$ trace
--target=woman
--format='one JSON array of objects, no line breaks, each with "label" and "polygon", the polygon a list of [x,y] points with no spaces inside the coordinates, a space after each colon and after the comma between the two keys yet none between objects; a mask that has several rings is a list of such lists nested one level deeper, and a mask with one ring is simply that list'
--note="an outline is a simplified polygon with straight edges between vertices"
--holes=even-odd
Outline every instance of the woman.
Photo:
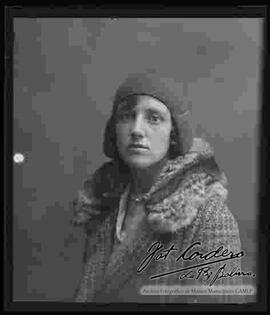
[{"label": "woman", "polygon": [[[241,253],[238,225],[226,205],[227,190],[225,177],[216,164],[213,151],[204,140],[193,137],[189,111],[177,83],[158,78],[154,75],[135,74],[128,77],[116,92],[112,113],[106,127],[103,147],[105,155],[112,158],[86,180],[75,204],[74,224],[84,226],[86,233],[83,276],[76,294],[76,302],[142,302],[146,303],[185,302],[228,302],[235,301],[231,295],[200,295],[194,291],[178,292],[190,286],[207,286],[230,284],[241,284],[241,277],[232,274],[240,270],[242,251]],[[172,285],[176,286],[177,294],[165,293]]]}]

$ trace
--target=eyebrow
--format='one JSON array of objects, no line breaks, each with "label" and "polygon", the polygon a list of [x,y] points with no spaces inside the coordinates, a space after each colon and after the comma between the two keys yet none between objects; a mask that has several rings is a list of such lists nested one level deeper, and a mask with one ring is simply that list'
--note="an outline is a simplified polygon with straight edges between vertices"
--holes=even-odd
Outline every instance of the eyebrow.
[{"label": "eyebrow", "polygon": [[125,99],[121,102],[120,102],[118,106],[117,111],[125,110],[129,110],[135,107],[136,103],[137,97],[136,98],[134,94],[133,96],[131,96]]},{"label": "eyebrow", "polygon": [[[131,99],[129,100],[125,100],[118,105],[117,112],[120,111],[132,110],[137,105],[136,103],[136,99],[131,100]],[[155,106],[149,105],[146,108],[147,111],[150,111],[160,113],[165,115],[167,114],[167,110],[164,108],[156,108]]]},{"label": "eyebrow", "polygon": [[150,107],[145,110],[153,113],[157,113],[163,115],[167,115],[167,112],[165,110],[157,108]]},{"label": "eyebrow", "polygon": [[[165,109],[155,108],[150,105],[149,107],[145,108],[145,112],[152,114],[156,114],[161,116],[165,118],[169,113],[167,113]],[[126,112],[131,111],[133,110],[135,106],[132,104],[124,104],[124,105],[117,109],[117,113]]]}]

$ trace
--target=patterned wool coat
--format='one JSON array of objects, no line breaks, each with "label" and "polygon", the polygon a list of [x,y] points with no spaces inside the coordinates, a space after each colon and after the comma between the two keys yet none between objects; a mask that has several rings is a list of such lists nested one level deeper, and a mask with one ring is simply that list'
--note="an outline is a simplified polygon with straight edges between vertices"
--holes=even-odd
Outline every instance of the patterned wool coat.
[{"label": "patterned wool coat", "polygon": [[[177,286],[178,290],[191,286],[204,285],[208,288],[218,285],[242,284],[242,278],[234,274],[241,270],[241,248],[238,225],[233,215],[226,205],[227,193],[227,184],[225,176],[219,169],[215,161],[213,151],[205,140],[195,137],[191,150],[186,154],[168,162],[161,172],[157,180],[146,197],[144,203],[145,217],[133,233],[120,242],[116,236],[116,228],[120,199],[128,184],[128,172],[121,168],[117,162],[113,161],[105,164],[90,178],[86,180],[75,205],[75,223],[84,225],[86,238],[83,262],[84,270],[79,286],[75,294],[75,301],[80,302],[107,302],[178,303],[210,303],[243,302],[243,298],[239,296],[225,295],[199,295],[190,290],[188,294],[167,295],[161,294],[151,295],[139,294],[143,286],[151,285],[168,286]],[[164,246],[158,250],[151,260],[146,258],[159,247]],[[165,275],[164,274],[184,268],[190,268],[181,271]],[[153,279],[149,279],[154,275],[164,275]],[[218,260],[223,260],[212,264],[208,264]],[[203,264],[198,267],[190,267]],[[206,257],[201,256],[208,253]],[[219,278],[223,273],[224,277]]]}]

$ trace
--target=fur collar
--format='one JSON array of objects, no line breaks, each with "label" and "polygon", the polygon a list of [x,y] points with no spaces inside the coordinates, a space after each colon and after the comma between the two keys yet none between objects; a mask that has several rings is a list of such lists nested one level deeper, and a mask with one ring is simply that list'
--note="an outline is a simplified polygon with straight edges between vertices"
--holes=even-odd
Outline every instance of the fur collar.
[{"label": "fur collar", "polygon": [[159,179],[150,191],[151,195],[146,205],[148,221],[153,229],[161,233],[176,232],[180,229],[191,224],[197,215],[199,209],[203,207],[209,199],[216,198],[225,202],[228,194],[227,187],[227,180],[225,174],[219,170],[214,158],[214,152],[208,143],[202,139],[196,138],[189,153],[174,160],[169,162],[165,168],[161,173]]},{"label": "fur collar", "polygon": [[[220,198],[225,201],[227,197],[227,181],[225,175],[219,169],[215,161],[213,150],[207,142],[200,138],[194,138],[192,147],[188,153],[173,160],[169,160],[167,164],[162,169],[155,183],[149,192],[145,197],[145,203],[148,221],[153,230],[161,233],[176,232],[180,229],[189,225],[195,218],[198,212],[199,208],[203,206],[209,198]],[[105,164],[90,178],[85,181],[83,189],[79,193],[78,199],[74,203],[75,217],[74,215],[73,223],[78,225],[87,224],[95,219],[104,217],[111,209],[119,206],[120,197],[128,183],[129,178],[128,173],[124,169],[119,169],[119,164],[114,161]]]}]

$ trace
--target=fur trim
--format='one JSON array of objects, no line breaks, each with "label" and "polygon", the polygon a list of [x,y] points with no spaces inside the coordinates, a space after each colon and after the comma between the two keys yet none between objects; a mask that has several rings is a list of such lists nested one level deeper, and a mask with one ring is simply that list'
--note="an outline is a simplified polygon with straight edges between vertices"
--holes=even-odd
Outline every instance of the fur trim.
[{"label": "fur trim", "polygon": [[212,198],[216,198],[225,202],[229,191],[226,189],[227,181],[225,174],[221,173],[214,159],[214,152],[211,146],[205,141],[199,138],[195,138],[193,144],[189,153],[174,160],[169,162],[165,169],[161,173],[160,177],[150,191],[158,193],[153,194],[152,198],[146,206],[148,221],[151,227],[156,231],[160,233],[176,233],[179,229],[189,226],[195,218],[200,208],[203,208],[207,201]]},{"label": "fur trim", "polygon": [[[227,184],[225,175],[220,172],[214,158],[214,152],[211,146],[204,140],[200,138],[194,138],[190,151],[186,154],[169,161],[161,171],[156,181],[147,195],[145,203],[148,221],[153,229],[162,233],[171,232],[175,232],[181,228],[188,226],[193,221],[197,214],[200,207],[202,207],[209,198],[221,198],[225,200],[227,196],[227,189],[225,188]],[[128,171],[114,161],[105,164],[95,172],[94,176],[85,181],[83,189],[79,193],[77,201],[74,204],[74,216],[73,223],[77,225],[89,224],[96,219],[102,219],[111,209],[119,206],[120,197],[129,181],[128,175]]]},{"label": "fur trim", "polygon": [[195,219],[200,208],[203,208],[207,201],[211,198],[221,199],[223,202],[226,200],[228,192],[221,182],[215,182],[209,185],[206,183],[211,182],[211,177],[205,173],[200,174],[194,174],[193,176],[189,176],[179,188],[167,198],[166,198],[161,202],[157,204],[147,206],[147,216],[150,226],[156,231],[160,233],[175,233],[180,229],[186,227],[191,224],[194,219]]}]

